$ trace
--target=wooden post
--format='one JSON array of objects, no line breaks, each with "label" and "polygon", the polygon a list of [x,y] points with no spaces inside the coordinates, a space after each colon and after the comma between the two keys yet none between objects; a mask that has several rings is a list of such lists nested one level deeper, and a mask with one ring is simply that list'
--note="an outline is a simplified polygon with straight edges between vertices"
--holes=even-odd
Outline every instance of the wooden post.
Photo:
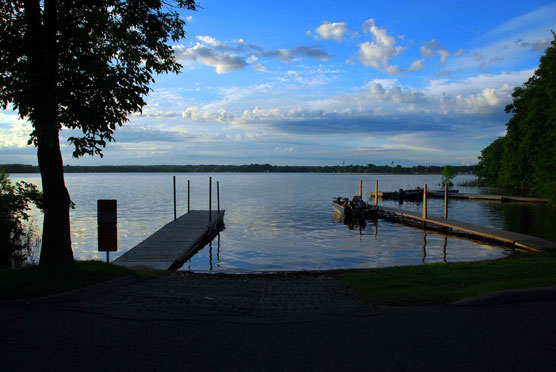
[{"label": "wooden post", "polygon": [[422,233],[422,262],[425,262],[426,254],[426,246],[427,242],[426,239],[427,235],[425,230],[423,230]]},{"label": "wooden post", "polygon": [[359,191],[359,196],[361,199],[362,195],[362,180],[360,180]]},{"label": "wooden post", "polygon": [[376,180],[375,185],[375,206],[378,206],[378,180]]},{"label": "wooden post", "polygon": [[211,213],[212,195],[212,177],[209,177],[209,223],[211,220]]},{"label": "wooden post", "polygon": [[444,204],[444,218],[447,219],[448,215],[448,184],[446,181],[445,186]]},{"label": "wooden post", "polygon": [[423,223],[425,223],[425,221],[427,218],[427,184],[424,184],[423,197],[423,213],[422,218],[423,216]]},{"label": "wooden post", "polygon": [[219,181],[217,181],[217,208],[219,214],[220,212],[220,208],[219,191]]},{"label": "wooden post", "polygon": [[447,237],[445,236],[444,235],[443,251],[443,262],[446,262],[446,253],[447,241]]},{"label": "wooden post", "polygon": [[177,214],[176,199],[176,176],[173,176],[173,192],[174,210],[174,222],[177,218]]},{"label": "wooden post", "polygon": [[191,209],[190,208],[190,180],[188,180],[188,213],[189,213]]}]

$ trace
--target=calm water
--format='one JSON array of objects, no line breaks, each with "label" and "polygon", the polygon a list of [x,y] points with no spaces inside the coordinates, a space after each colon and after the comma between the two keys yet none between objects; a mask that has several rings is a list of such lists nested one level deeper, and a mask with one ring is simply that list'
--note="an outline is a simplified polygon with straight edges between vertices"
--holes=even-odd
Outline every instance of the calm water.
[{"label": "calm water", "polygon": [[[439,189],[440,175],[417,176],[314,174],[212,174],[214,191],[216,181],[220,181],[221,208],[226,210],[224,231],[213,242],[195,255],[182,269],[198,271],[254,271],[376,267],[419,264],[442,261],[468,261],[500,257],[509,254],[508,250],[449,237],[444,250],[444,236],[429,233],[425,236],[418,230],[381,221],[376,225],[370,223],[362,230],[351,230],[333,218],[331,199],[336,196],[353,196],[358,192],[359,180],[363,180],[365,195],[374,190],[374,183],[378,178],[380,190],[388,191],[412,188],[428,183],[430,189]],[[173,219],[172,174],[103,174],[66,174],[66,183],[76,207],[71,213],[73,247],[76,258],[82,259],[93,258],[104,259],[105,254],[97,252],[96,219],[96,199],[118,199],[119,252],[111,253],[111,258],[116,258]],[[505,204],[462,200],[449,202],[449,217],[478,224],[541,236],[556,241],[554,225],[556,211],[552,207],[524,204]],[[187,211],[187,180],[191,180],[192,209],[208,209],[208,174],[177,174],[178,196],[178,215]],[[442,215],[443,199],[429,199],[429,211],[431,215]],[[12,175],[13,180],[25,180],[40,185],[39,175]],[[402,207],[409,210],[421,210],[423,204],[415,202],[405,202]],[[457,187],[462,192],[482,192],[476,188]],[[473,176],[457,176],[456,184]],[[395,201],[383,201],[383,205],[398,206]],[[34,224],[40,227],[42,223],[39,215]],[[423,237],[427,243],[423,251]]]}]

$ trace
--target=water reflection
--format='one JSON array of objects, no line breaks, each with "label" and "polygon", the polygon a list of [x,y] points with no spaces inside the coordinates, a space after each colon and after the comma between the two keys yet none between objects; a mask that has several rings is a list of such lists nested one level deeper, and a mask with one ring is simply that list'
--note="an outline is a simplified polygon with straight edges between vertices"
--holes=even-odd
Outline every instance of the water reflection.
[{"label": "water reflection", "polygon": [[[352,230],[331,218],[331,198],[337,195],[351,196],[358,193],[359,180],[363,178],[363,194],[367,196],[374,190],[374,182],[378,178],[380,190],[413,189],[424,184],[433,185],[440,183],[440,175],[397,176],[392,175],[295,174],[211,174],[221,185],[221,208],[226,210],[226,230],[221,233],[221,241],[214,254],[212,245],[218,244],[218,238],[195,255],[183,268],[202,271],[217,271],[311,270],[337,268],[359,268],[422,264],[422,239],[420,231],[382,221],[375,223],[369,222]],[[140,242],[173,219],[173,195],[172,174],[67,174],[66,183],[77,209],[71,211],[72,237],[75,258],[104,258],[97,252],[96,228],[96,199],[118,199],[118,231],[119,251],[110,256],[116,258]],[[451,218],[497,228],[506,228],[506,219],[521,219],[521,208],[506,210],[506,205],[494,206],[484,202],[461,201],[455,200],[449,205]],[[187,180],[191,180],[191,209],[207,209],[207,181],[209,174],[191,174],[177,174],[178,215],[187,212]],[[506,254],[502,249],[453,238],[450,242],[450,261],[463,261],[496,258]],[[444,237],[427,233],[427,262],[442,261],[445,255],[433,247],[442,247]],[[443,203],[442,199],[430,199],[428,206],[430,215],[442,215]],[[524,213],[531,220],[528,225],[521,222],[510,224],[518,228],[533,228],[540,223],[535,216]],[[421,202],[405,201],[403,209],[418,211],[423,207]],[[25,175],[16,179],[40,184],[39,175]],[[544,222],[543,227],[555,234],[556,230]],[[460,188],[460,192],[478,192],[477,190]],[[556,215],[544,213],[554,222]],[[467,177],[457,176],[456,184]],[[398,206],[396,201],[389,206]]]}]

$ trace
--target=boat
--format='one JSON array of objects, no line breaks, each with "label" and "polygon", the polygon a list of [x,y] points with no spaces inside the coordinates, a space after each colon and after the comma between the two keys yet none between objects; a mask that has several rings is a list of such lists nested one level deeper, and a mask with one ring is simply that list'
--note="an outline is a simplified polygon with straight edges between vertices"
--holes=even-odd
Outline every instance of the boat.
[{"label": "boat", "polygon": [[342,197],[337,197],[332,200],[332,205],[335,212],[339,214],[344,218],[344,222],[348,221],[349,222],[355,219],[362,221],[369,219],[376,219],[377,215],[377,209],[375,206],[371,206],[363,201],[359,196],[355,196],[351,202],[348,198]]}]

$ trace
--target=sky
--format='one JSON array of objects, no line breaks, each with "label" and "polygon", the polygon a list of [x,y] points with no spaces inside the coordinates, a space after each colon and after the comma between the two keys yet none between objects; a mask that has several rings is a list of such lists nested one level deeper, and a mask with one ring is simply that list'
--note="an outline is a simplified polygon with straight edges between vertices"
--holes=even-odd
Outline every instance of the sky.
[{"label": "sky", "polygon": [[[510,116],[504,112],[514,89],[532,76],[552,38],[551,29],[556,30],[556,1],[473,1],[307,1],[201,0],[199,11],[182,13],[187,23],[186,38],[172,46],[182,67],[181,74],[158,75],[142,114],[131,115],[129,122],[115,132],[116,142],[108,144],[103,157],[71,158],[72,146],[65,140],[73,134],[68,129],[60,132],[64,163],[73,165],[164,164],[235,164],[268,163],[276,165],[339,165],[343,164],[476,165],[480,151],[505,133],[505,124]],[[31,126],[12,110],[0,111],[0,163],[36,164],[36,148],[27,145]]]}]

